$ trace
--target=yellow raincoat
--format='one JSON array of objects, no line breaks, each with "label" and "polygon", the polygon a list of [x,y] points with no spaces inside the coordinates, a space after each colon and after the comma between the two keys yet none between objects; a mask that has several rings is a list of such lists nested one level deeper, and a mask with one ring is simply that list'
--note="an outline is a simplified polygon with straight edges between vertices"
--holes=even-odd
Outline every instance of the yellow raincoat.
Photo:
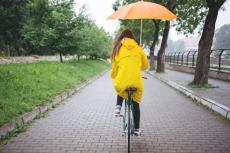
[{"label": "yellow raincoat", "polygon": [[135,40],[128,38],[124,38],[121,42],[122,45],[119,51],[119,53],[112,62],[112,70],[111,68],[110,75],[113,80],[114,78],[114,86],[116,91],[118,95],[126,99],[127,99],[127,94],[125,90],[130,87],[133,87],[137,88],[137,91],[133,93],[133,97],[132,97],[134,101],[140,103],[141,101],[144,86],[143,84],[141,70],[146,70],[149,66],[149,64],[146,56],[143,49],[139,46]]}]

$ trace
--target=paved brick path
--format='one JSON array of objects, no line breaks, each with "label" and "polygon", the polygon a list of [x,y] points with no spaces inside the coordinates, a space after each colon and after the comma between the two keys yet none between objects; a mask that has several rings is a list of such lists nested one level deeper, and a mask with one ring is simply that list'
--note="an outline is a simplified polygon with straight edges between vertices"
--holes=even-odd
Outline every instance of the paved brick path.
[{"label": "paved brick path", "polygon": [[[82,92],[68,100],[68,102],[51,111],[46,118],[38,120],[24,133],[22,133],[12,140],[6,145],[0,147],[0,153],[33,153],[37,152],[41,153],[45,152],[50,153],[101,153],[122,153],[126,152],[126,142],[121,135],[121,118],[116,118],[112,115],[115,103],[115,93],[112,87],[112,82],[109,78],[108,73],[85,88]],[[145,153],[149,152],[164,153],[174,152],[189,153],[230,153],[230,122],[222,119],[205,109],[192,103],[191,101],[176,91],[166,85],[146,74],[149,78],[145,83],[145,90],[143,102],[141,105],[141,125],[143,132],[142,137],[134,137],[131,144],[133,152],[137,153],[141,152]]]},{"label": "paved brick path", "polygon": [[191,82],[193,80],[194,76],[194,75],[177,71],[170,70],[166,70],[166,72],[161,74],[158,74],[159,76],[164,78],[165,79],[173,81],[179,83],[179,84],[188,88],[192,90],[198,95],[206,97],[226,106],[230,108],[230,82],[209,78],[209,83],[215,86],[218,86],[218,88],[201,89],[197,88],[191,88],[186,85]]}]

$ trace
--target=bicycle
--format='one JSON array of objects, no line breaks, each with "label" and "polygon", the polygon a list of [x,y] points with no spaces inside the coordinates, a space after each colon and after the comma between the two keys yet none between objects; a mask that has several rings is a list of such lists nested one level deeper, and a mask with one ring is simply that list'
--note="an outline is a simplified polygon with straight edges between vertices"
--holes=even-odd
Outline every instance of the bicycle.
[{"label": "bicycle", "polygon": [[[124,115],[122,115],[123,117],[123,137],[127,132],[128,136],[127,138],[128,146],[128,153],[130,153],[130,140],[131,136],[135,135],[134,132],[134,124],[135,126],[134,119],[133,102],[132,98],[132,94],[137,91],[137,89],[133,87],[127,89],[124,91],[126,91],[128,95],[128,99],[125,100]],[[147,77],[142,76],[143,79],[147,79]]]},{"label": "bicycle", "polygon": [[133,103],[132,96],[133,92],[134,92],[138,89],[134,88],[129,88],[127,89],[126,90],[126,91],[128,95],[128,99],[125,100],[124,114],[123,117],[123,132],[124,136],[127,132],[128,135],[127,139],[128,145],[128,153],[130,153],[130,139],[131,135],[134,135],[134,124],[133,107]]}]

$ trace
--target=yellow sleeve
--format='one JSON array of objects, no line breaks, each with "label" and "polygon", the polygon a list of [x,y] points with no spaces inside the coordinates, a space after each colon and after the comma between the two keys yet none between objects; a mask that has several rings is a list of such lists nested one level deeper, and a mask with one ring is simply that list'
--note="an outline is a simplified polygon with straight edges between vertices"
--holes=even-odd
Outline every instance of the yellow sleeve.
[{"label": "yellow sleeve", "polygon": [[118,67],[116,62],[114,61],[110,62],[112,63],[112,67],[110,71],[110,77],[113,79],[115,79],[116,75],[117,75]]},{"label": "yellow sleeve", "polygon": [[142,60],[141,65],[141,70],[143,71],[148,69],[149,67],[149,63],[146,55],[143,49],[141,47],[141,62]]},{"label": "yellow sleeve", "polygon": [[147,70],[149,67],[149,63],[146,55],[143,49],[141,47],[141,53],[142,63],[141,70]]}]

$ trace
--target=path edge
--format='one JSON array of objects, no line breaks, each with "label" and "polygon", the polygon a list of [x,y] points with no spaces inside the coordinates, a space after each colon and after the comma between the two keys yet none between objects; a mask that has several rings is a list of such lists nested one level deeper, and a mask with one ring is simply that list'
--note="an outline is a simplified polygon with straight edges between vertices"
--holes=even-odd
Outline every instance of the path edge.
[{"label": "path edge", "polygon": [[185,95],[201,104],[205,106],[229,120],[230,120],[230,108],[227,107],[221,104],[220,103],[208,98],[200,96],[195,93],[191,90],[173,81],[165,79],[152,73],[149,71],[147,71],[147,75],[148,74],[159,80],[164,83],[180,92]]}]

